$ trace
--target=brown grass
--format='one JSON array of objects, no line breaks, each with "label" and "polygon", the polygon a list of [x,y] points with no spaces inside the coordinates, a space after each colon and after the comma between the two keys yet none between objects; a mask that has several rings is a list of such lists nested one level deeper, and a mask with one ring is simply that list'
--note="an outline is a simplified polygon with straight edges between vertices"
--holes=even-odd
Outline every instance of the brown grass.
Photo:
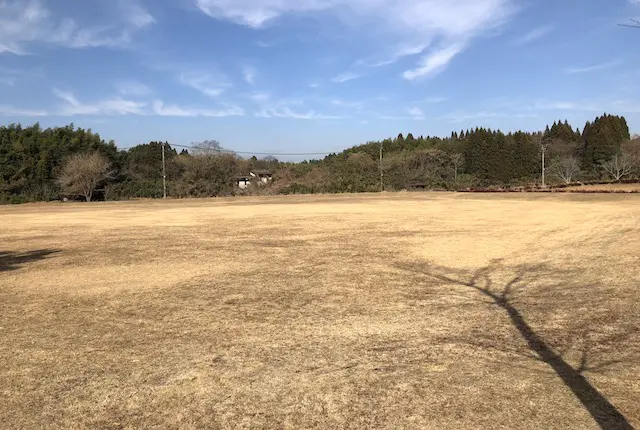
[{"label": "brown grass", "polygon": [[601,184],[579,185],[559,189],[556,191],[578,191],[591,192],[595,191],[610,192],[614,191],[617,192],[640,192],[640,183],[611,183],[609,184]]},{"label": "brown grass", "polygon": [[[2,428],[456,428],[625,428],[603,405],[606,401],[632,425],[640,425],[640,195],[498,194],[404,194],[298,197],[80,204],[42,204],[0,208],[0,421]],[[571,370],[561,370],[536,347],[544,346]],[[521,330],[515,311],[532,333]],[[588,393],[582,381],[595,390]]]}]

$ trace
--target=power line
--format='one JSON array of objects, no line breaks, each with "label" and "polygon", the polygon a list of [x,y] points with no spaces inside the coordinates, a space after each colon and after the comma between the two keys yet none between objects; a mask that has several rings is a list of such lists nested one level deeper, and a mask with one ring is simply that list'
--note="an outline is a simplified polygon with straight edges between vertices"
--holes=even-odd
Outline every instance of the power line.
[{"label": "power line", "polygon": [[[260,152],[238,151],[223,149],[211,149],[207,148],[206,151],[222,153],[235,154],[248,155],[281,156],[309,156],[328,155],[336,152],[320,152],[298,153],[286,153]],[[186,149],[197,150],[202,149],[197,147],[175,144],[169,144],[170,147],[182,148]],[[130,149],[134,147],[132,147],[121,148],[124,149]]]},{"label": "power line", "polygon": [[[231,153],[247,155],[261,155],[284,156],[300,156],[323,155],[327,155],[332,153],[330,152],[301,153],[270,153],[258,152],[238,151],[222,149],[207,149],[207,151],[226,153]],[[170,146],[174,147],[190,149],[197,150],[201,148],[191,146],[177,145],[170,144]]]}]

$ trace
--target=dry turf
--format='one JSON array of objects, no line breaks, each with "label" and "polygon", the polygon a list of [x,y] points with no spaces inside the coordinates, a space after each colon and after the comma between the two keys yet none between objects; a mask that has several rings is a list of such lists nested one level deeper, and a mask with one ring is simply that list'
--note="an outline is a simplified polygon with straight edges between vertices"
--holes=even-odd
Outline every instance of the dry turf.
[{"label": "dry turf", "polygon": [[0,207],[0,428],[159,428],[178,429],[223,428],[428,428],[579,429],[640,427],[640,195],[504,194],[404,194],[280,197],[86,204],[46,204]]}]

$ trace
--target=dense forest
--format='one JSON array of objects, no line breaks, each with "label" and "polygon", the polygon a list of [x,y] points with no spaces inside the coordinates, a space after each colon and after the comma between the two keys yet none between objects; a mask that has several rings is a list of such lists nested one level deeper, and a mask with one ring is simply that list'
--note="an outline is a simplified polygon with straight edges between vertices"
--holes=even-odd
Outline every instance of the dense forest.
[{"label": "dense forest", "polygon": [[[114,200],[143,197],[159,198],[163,196],[162,155],[164,145],[167,190],[170,197],[197,197],[242,194],[339,193],[419,188],[451,190],[493,186],[507,187],[540,183],[542,152],[545,156],[547,183],[552,184],[591,180],[620,180],[639,176],[640,165],[640,140],[631,138],[625,118],[606,114],[586,124],[582,130],[573,127],[566,121],[557,121],[539,133],[516,132],[506,134],[498,130],[479,128],[454,132],[447,138],[399,134],[396,138],[362,144],[322,159],[297,163],[281,162],[274,158],[242,158],[224,149],[216,141],[207,141],[179,151],[167,142],[151,142],[120,151],[113,141],[106,141],[90,130],[69,126],[43,129],[37,124],[27,128],[17,124],[0,127],[0,202],[20,202],[77,198]],[[257,182],[245,189],[237,188],[236,178],[256,170],[267,170],[273,173],[273,180],[267,184]]]}]

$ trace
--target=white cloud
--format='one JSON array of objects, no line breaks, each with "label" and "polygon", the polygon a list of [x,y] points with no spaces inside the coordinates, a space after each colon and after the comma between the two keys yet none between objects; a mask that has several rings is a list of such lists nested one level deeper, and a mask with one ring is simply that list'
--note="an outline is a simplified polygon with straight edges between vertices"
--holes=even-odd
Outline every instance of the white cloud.
[{"label": "white cloud", "polygon": [[256,91],[246,96],[249,98],[249,99],[257,103],[263,103],[268,101],[271,99],[271,95],[269,93],[265,92],[260,92]]},{"label": "white cloud", "polygon": [[213,109],[189,107],[167,104],[160,100],[156,100],[151,103],[140,101],[128,100],[118,96],[90,103],[80,101],[73,93],[54,88],[52,93],[63,102],[54,110],[48,111],[17,108],[12,106],[0,105],[0,115],[11,116],[41,117],[46,116],[105,116],[128,115],[182,117],[203,117],[218,118],[234,116],[245,116],[244,110],[237,106],[225,106],[220,109]]},{"label": "white cloud", "polygon": [[331,116],[318,113],[314,111],[302,112],[295,112],[287,107],[282,108],[277,108],[279,109],[271,108],[263,109],[255,114],[256,117],[265,118],[286,118],[307,120],[326,119],[342,119],[342,117],[336,116]]},{"label": "white cloud", "polygon": [[14,117],[44,117],[50,115],[50,113],[46,111],[42,110],[32,110],[19,108],[11,106],[4,105],[0,105],[0,115]]},{"label": "white cloud", "polygon": [[[300,111],[301,107],[305,105],[305,101],[314,100],[313,98],[307,98],[304,100],[296,98],[277,97],[265,92],[254,92],[245,96],[255,103],[256,109],[254,116],[261,118],[284,118],[306,120],[333,119],[342,119],[342,116],[329,115],[317,112],[313,110]],[[339,105],[340,102],[336,100],[335,105]]]},{"label": "white cloud", "polygon": [[593,101],[595,100],[565,101],[567,100],[554,101],[542,100],[529,105],[524,104],[519,108],[529,111],[545,111],[543,110],[560,111],[591,112],[600,113],[604,111],[623,111],[614,102],[603,100]]},{"label": "white cloud", "polygon": [[256,70],[250,67],[245,67],[243,70],[243,76],[246,82],[251,85],[255,85],[256,77],[257,79],[257,74]]},{"label": "white cloud", "polygon": [[36,43],[55,45],[71,48],[81,48],[105,46],[110,47],[122,47],[128,45],[134,31],[152,24],[155,20],[142,6],[134,0],[120,1],[120,18],[119,22],[93,27],[81,27],[74,19],[67,17],[56,17],[53,12],[46,7],[42,0],[1,0],[0,5],[0,53],[8,52],[20,55],[29,54],[28,45]]},{"label": "white cloud", "polygon": [[368,23],[358,28],[374,27],[385,30],[389,45],[398,47],[390,59],[375,62],[370,66],[379,66],[393,62],[404,56],[421,54],[437,42],[436,52],[428,52],[417,68],[407,71],[406,78],[411,79],[432,74],[443,69],[464,48],[468,47],[473,39],[503,24],[512,15],[514,0],[314,0],[196,0],[197,6],[206,14],[217,19],[223,19],[254,28],[262,28],[284,14],[307,14],[319,12],[330,13],[340,18],[348,16],[343,22],[347,25],[357,19],[355,25]]},{"label": "white cloud", "polygon": [[151,95],[155,92],[150,87],[143,83],[136,80],[131,79],[127,80],[120,81],[115,84],[115,87],[118,93],[124,96],[142,97]]},{"label": "white cloud", "polygon": [[431,43],[421,43],[416,45],[410,46],[403,46],[395,47],[386,59],[368,63],[366,62],[360,62],[367,67],[375,68],[384,66],[392,64],[405,57],[417,55],[422,53]]},{"label": "white cloud", "polygon": [[332,78],[332,81],[336,83],[342,83],[353,80],[361,78],[363,76],[360,74],[351,72],[347,72],[336,76]]},{"label": "white cloud", "polygon": [[615,67],[621,64],[621,60],[615,60],[608,62],[594,65],[583,67],[575,67],[566,69],[566,74],[578,74],[587,73],[595,71],[603,70]]},{"label": "white cloud", "polygon": [[419,67],[405,71],[403,75],[407,80],[412,80],[435,74],[439,72],[459,53],[463,50],[464,46],[461,44],[452,44],[432,52],[424,57],[421,61]]},{"label": "white cloud", "polygon": [[120,0],[119,4],[124,17],[133,25],[139,28],[143,28],[156,23],[155,19],[144,7],[141,3],[135,0]]},{"label": "white cloud", "polygon": [[402,121],[413,120],[423,120],[425,117],[424,113],[421,108],[415,107],[410,108],[406,109],[407,115],[379,115],[378,117],[379,119],[388,120]]},{"label": "white cloud", "polygon": [[425,116],[423,111],[420,108],[416,107],[412,107],[411,109],[410,107],[407,111],[410,116],[415,119],[424,119]]},{"label": "white cloud", "polygon": [[275,18],[284,13],[295,12],[305,12],[311,10],[321,10],[328,6],[331,1],[306,0],[298,1],[276,0],[196,0],[196,5],[206,14],[212,17],[225,19],[254,28],[262,27],[265,23]]},{"label": "white cloud", "polygon": [[124,99],[120,97],[116,97],[92,103],[85,103],[81,102],[71,93],[54,88],[53,91],[58,98],[65,102],[56,113],[62,116],[91,115],[126,115],[130,114],[141,115],[145,113],[144,109],[147,105],[146,103],[129,100]]},{"label": "white cloud", "polygon": [[183,107],[175,105],[165,105],[163,101],[157,100],[153,104],[152,108],[153,110],[153,114],[160,116],[185,117],[207,117],[216,118],[236,116],[244,116],[245,114],[244,110],[237,106],[233,106],[223,109],[217,110],[186,107]]},{"label": "white cloud", "polygon": [[553,27],[548,25],[546,26],[539,27],[532,30],[523,36],[515,40],[515,45],[520,46],[525,44],[530,43],[545,36],[553,31]]},{"label": "white cloud", "polygon": [[206,73],[190,72],[180,74],[180,81],[185,85],[209,97],[217,97],[223,93],[227,88],[231,86],[225,77],[220,75],[216,76]]},{"label": "white cloud", "polygon": [[260,40],[256,42],[256,44],[257,46],[263,48],[270,48],[274,46],[275,44],[275,42],[269,42],[261,40]]}]

